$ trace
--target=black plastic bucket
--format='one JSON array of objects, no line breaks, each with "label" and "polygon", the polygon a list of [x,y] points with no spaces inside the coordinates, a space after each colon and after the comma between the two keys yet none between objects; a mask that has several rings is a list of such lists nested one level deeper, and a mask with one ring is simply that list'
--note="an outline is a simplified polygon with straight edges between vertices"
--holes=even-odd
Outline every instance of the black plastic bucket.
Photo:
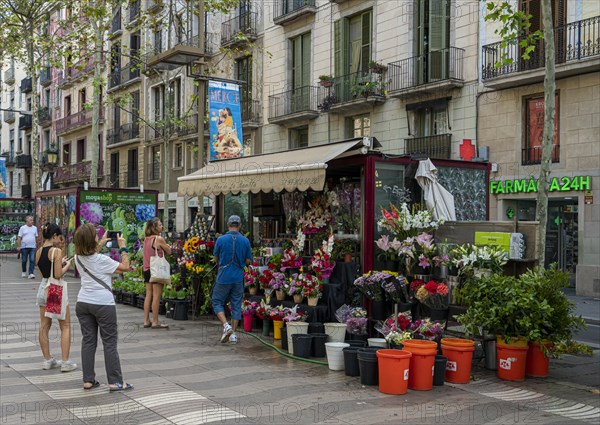
[{"label": "black plastic bucket", "polygon": [[376,354],[377,349],[371,352],[366,352],[360,349],[357,355],[359,365],[360,375],[360,381],[362,385],[373,386],[378,385],[379,381],[378,360]]},{"label": "black plastic bucket", "polygon": [[436,355],[435,360],[434,367],[434,371],[433,386],[440,386],[444,385],[445,376],[445,372],[447,360],[445,356],[440,355]]},{"label": "black plastic bucket", "polygon": [[358,347],[347,347],[343,349],[345,369],[345,376],[360,376],[360,372],[358,358],[357,356],[358,352]]},{"label": "black plastic bucket", "polygon": [[312,333],[313,340],[312,343],[312,357],[326,357],[326,352],[325,343],[328,342],[329,335],[324,333]]},{"label": "black plastic bucket", "polygon": [[174,301],[174,311],[173,320],[188,320],[188,301]]},{"label": "black plastic bucket", "polygon": [[325,332],[324,326],[323,323],[317,322],[311,322],[309,324],[307,333],[310,334],[324,334]]},{"label": "black plastic bucket", "polygon": [[281,329],[281,346],[282,350],[288,350],[287,330],[287,329],[285,326]]},{"label": "black plastic bucket", "polygon": [[347,340],[343,342],[350,344],[350,347],[354,347],[361,348],[367,347],[367,341],[357,340]]},{"label": "black plastic bucket", "polygon": [[293,348],[293,352],[296,357],[309,358],[311,354],[312,348],[313,336],[310,334],[292,334]]}]

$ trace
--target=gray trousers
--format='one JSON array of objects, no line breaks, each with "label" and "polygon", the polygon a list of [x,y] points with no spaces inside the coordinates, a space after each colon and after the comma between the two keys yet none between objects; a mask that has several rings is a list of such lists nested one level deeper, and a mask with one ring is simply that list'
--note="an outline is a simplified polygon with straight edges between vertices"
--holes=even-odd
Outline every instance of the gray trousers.
[{"label": "gray trousers", "polygon": [[76,307],[76,314],[80,324],[82,335],[82,345],[81,350],[83,377],[83,382],[94,382],[96,374],[94,369],[98,335],[98,329],[102,339],[106,372],[109,384],[123,383],[120,361],[117,349],[118,333],[118,328],[116,310],[116,306],[112,305],[99,305],[77,302]]}]

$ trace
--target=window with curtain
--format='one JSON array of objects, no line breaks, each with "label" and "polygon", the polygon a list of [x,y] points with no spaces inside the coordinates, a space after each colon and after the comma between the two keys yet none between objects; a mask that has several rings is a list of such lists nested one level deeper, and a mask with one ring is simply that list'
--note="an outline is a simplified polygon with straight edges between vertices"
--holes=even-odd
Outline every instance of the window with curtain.
[{"label": "window with curtain", "polygon": [[451,0],[417,0],[415,11],[415,51],[416,55],[415,64],[415,76],[417,85],[434,81],[448,79],[450,36],[450,10]]},{"label": "window with curtain", "polygon": [[311,37],[310,33],[306,33],[291,40],[292,48],[292,82],[291,113],[306,110],[307,110],[310,103],[310,76],[311,54]]},{"label": "window with curtain", "polygon": [[361,114],[363,115],[354,116],[346,119],[346,126],[347,130],[346,133],[348,138],[357,137],[363,137],[370,136],[370,129],[371,125],[370,120],[370,114]]},{"label": "window with curtain", "polygon": [[372,10],[367,10],[353,16],[335,21],[334,26],[334,56],[335,76],[338,77],[351,74],[364,73],[368,71],[368,67],[372,54]]},{"label": "window with curtain", "polygon": [[246,83],[240,87],[241,102],[243,121],[244,121],[249,117],[248,113],[251,109],[250,103],[252,102],[252,57],[250,56],[237,60],[235,63],[235,78]]}]

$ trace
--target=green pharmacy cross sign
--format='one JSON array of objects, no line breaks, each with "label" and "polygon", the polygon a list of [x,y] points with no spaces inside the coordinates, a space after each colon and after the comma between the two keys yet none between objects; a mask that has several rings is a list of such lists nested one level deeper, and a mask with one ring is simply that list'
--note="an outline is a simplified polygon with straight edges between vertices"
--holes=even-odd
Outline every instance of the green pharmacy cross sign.
[{"label": "green pharmacy cross sign", "polygon": [[[529,179],[500,180],[490,180],[490,194],[495,195],[500,194],[533,193],[537,192],[539,187],[539,180],[531,178]],[[554,177],[550,180],[549,191],[554,192],[579,191],[586,191],[591,189],[591,176],[577,176],[571,177],[565,176],[563,177]]]},{"label": "green pharmacy cross sign", "polygon": [[510,219],[511,219],[515,216],[515,212],[513,208],[511,207],[509,207],[506,211],[506,216]]}]

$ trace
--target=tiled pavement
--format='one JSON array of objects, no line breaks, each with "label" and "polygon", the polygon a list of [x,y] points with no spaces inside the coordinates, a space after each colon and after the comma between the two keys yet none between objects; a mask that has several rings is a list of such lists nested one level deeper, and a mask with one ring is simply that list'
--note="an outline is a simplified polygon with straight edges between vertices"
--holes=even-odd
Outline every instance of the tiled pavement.
[{"label": "tiled pavement", "polygon": [[[0,263],[0,368],[1,424],[55,423],[60,424],[192,424],[211,423],[234,424],[289,424],[335,423],[342,424],[451,423],[473,424],[492,423],[600,423],[600,395],[592,393],[593,388],[582,384],[584,375],[600,378],[598,356],[582,361],[568,356],[561,362],[553,362],[551,378],[545,379],[529,379],[523,383],[500,382],[492,372],[476,370],[477,380],[468,385],[446,385],[427,392],[410,391],[404,396],[383,395],[374,388],[362,387],[358,380],[320,366],[284,358],[247,335],[240,335],[240,342],[235,346],[218,343],[220,328],[215,320],[191,321],[169,321],[170,330],[142,329],[142,310],[118,304],[120,331],[119,351],[126,380],[136,387],[130,392],[112,394],[107,391],[101,344],[96,357],[97,378],[104,385],[91,391],[83,391],[81,370],[64,374],[57,369],[41,371],[41,354],[37,345],[38,313],[33,301],[39,280],[20,279],[17,261],[4,257]],[[80,364],[80,329],[75,318],[72,324],[73,333],[72,358]],[[51,332],[51,348],[55,356],[59,357],[59,337],[56,325]],[[79,285],[78,280],[70,276],[69,297],[74,305]]]}]

